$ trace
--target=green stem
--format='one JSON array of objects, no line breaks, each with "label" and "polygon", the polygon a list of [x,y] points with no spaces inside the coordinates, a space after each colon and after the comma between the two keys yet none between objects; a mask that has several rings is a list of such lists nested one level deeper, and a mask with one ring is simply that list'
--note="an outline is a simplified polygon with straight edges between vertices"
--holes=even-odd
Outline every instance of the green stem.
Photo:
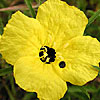
[{"label": "green stem", "polygon": [[1,33],[0,34],[4,33],[3,32],[3,23],[1,17],[0,19],[0,28],[1,32],[0,30]]},{"label": "green stem", "polygon": [[40,0],[39,1],[40,6],[42,3],[42,1]]},{"label": "green stem", "polygon": [[16,92],[14,84],[14,79],[12,75],[12,74],[8,77],[10,78],[10,82],[13,95],[16,96]]},{"label": "green stem", "polygon": [[68,96],[68,100],[71,100],[71,98],[72,97]]},{"label": "green stem", "polygon": [[33,18],[37,17],[36,16],[35,10],[32,8],[32,5],[30,0],[25,0],[25,2],[29,9]]},{"label": "green stem", "polygon": [[6,67],[8,68],[4,68],[0,69],[0,76],[4,76],[4,75],[12,73],[12,67]]},{"label": "green stem", "polygon": [[6,85],[4,81],[3,84],[9,96],[10,100],[15,100],[15,99],[7,85]]},{"label": "green stem", "polygon": [[33,97],[35,97],[34,93],[33,92],[31,93],[26,93],[22,100],[29,100]]},{"label": "green stem", "polygon": [[100,10],[97,10],[99,11],[95,12],[93,16],[89,18],[89,20],[87,26],[87,27],[92,23],[93,23],[96,18],[100,15]]}]

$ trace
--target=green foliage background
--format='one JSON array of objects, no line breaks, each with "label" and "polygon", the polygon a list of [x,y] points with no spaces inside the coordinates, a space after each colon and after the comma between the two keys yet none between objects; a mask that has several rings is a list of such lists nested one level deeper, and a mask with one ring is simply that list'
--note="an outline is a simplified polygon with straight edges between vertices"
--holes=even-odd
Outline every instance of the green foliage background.
[{"label": "green foliage background", "polygon": [[[30,93],[23,90],[15,84],[15,83],[12,71],[12,66],[6,63],[4,59],[3,59],[1,55],[0,56],[0,100],[38,100],[37,95],[36,93]],[[89,20],[94,22],[89,25],[88,25],[85,31],[84,35],[89,35],[93,37],[96,37],[100,42],[100,11],[99,12],[100,7],[100,0],[64,0],[62,1],[66,1],[68,4],[73,5],[77,7],[84,12],[87,16],[89,19],[91,16],[95,16]],[[84,86],[80,87],[81,86],[75,86],[69,83],[68,84],[68,90],[64,97],[60,100],[100,100],[100,77],[98,74],[98,77],[94,80],[93,81],[88,83]],[[3,29],[7,23],[11,16],[16,10],[13,7],[15,6],[22,5],[26,3],[31,10],[31,11],[24,9],[23,10],[19,7],[18,9],[23,11],[22,12],[28,16],[34,16],[37,11],[37,9],[38,7],[33,10],[31,8],[31,3],[35,2],[34,3],[35,5],[43,3],[46,0],[24,0],[0,0],[0,9],[10,7],[12,8],[9,10],[5,9],[4,11],[0,11],[0,34],[3,34]],[[99,11],[98,13],[95,12]],[[35,10],[35,13],[34,12]],[[32,12],[32,15],[31,14]],[[94,20],[95,19],[97,20]]]}]

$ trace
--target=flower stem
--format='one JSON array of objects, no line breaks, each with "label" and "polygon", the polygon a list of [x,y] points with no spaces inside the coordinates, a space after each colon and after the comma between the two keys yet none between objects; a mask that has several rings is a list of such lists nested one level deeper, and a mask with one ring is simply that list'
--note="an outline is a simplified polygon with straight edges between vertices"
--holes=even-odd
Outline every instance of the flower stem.
[{"label": "flower stem", "polygon": [[10,74],[9,79],[10,79],[11,89],[14,96],[15,98],[16,96],[16,92],[14,84],[14,79],[12,75],[13,74]]},{"label": "flower stem", "polygon": [[32,8],[32,5],[30,0],[25,0],[25,2],[29,9],[33,18],[37,17],[36,16],[35,10]]},{"label": "flower stem", "polygon": [[10,100],[15,100],[15,99],[11,92],[9,88],[5,83],[4,81],[3,84],[9,96]]},{"label": "flower stem", "polygon": [[99,16],[100,16],[100,10],[96,11],[98,12],[95,12],[93,16],[89,18],[89,20],[87,26],[87,27],[92,23],[93,23],[95,19]]}]

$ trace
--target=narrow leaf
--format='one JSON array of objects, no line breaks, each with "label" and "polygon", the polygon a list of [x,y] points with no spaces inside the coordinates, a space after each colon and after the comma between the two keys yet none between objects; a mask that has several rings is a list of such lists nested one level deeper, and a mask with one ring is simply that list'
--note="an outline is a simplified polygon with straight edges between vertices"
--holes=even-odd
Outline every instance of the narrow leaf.
[{"label": "narrow leaf", "polygon": [[69,86],[68,93],[82,93],[85,97],[86,99],[87,97],[87,100],[91,99],[90,98],[90,96],[87,90],[87,88],[86,88],[83,86],[84,87],[80,86],[71,86],[70,88]]},{"label": "narrow leaf", "polygon": [[32,93],[26,93],[23,98],[22,100],[31,100],[33,98],[36,100],[35,97],[36,99],[36,93],[30,92]]},{"label": "narrow leaf", "polygon": [[[88,86],[70,86],[68,90],[68,94],[69,93],[81,92],[85,92],[85,91],[88,92],[96,92],[98,90],[94,87]],[[84,90],[84,91],[83,91],[83,90]]]},{"label": "narrow leaf", "polygon": [[82,91],[88,98],[90,100],[90,96],[87,90],[85,89],[87,88],[82,87],[81,89]]},{"label": "narrow leaf", "polygon": [[100,67],[99,67],[92,65],[96,70],[100,71]]},{"label": "narrow leaf", "polygon": [[3,82],[3,84],[9,96],[10,100],[16,100],[14,96],[12,94],[8,86]]},{"label": "narrow leaf", "polygon": [[12,74],[10,74],[9,77],[10,82],[11,86],[11,90],[14,96],[16,97],[16,92],[14,82],[14,78]]},{"label": "narrow leaf", "polygon": [[99,74],[100,76],[100,67],[99,67],[92,65],[95,69],[99,71],[98,75]]},{"label": "narrow leaf", "polygon": [[32,98],[34,94],[32,93],[26,93],[22,100],[28,100]]},{"label": "narrow leaf", "polygon": [[25,0],[25,2],[29,9],[33,18],[37,17],[36,16],[35,10],[32,8],[31,0]]},{"label": "narrow leaf", "polygon": [[0,76],[4,76],[4,75],[12,73],[12,67],[8,67],[10,68],[6,68],[0,69]]},{"label": "narrow leaf", "polygon": [[98,10],[98,11],[94,13],[94,15],[90,17],[88,22],[87,27],[92,23],[93,23],[96,18],[100,15],[100,10]]}]

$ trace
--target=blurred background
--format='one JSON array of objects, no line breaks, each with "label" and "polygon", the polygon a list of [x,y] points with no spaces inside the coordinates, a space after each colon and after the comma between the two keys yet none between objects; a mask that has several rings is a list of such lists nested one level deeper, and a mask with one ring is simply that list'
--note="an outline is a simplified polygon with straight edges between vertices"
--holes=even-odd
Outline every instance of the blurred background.
[{"label": "blurred background", "polygon": [[[30,93],[23,90],[15,84],[15,82],[13,76],[12,70],[12,66],[6,63],[4,59],[3,60],[1,54],[0,57],[0,69],[6,68],[9,68],[5,70],[2,71],[6,73],[4,73],[0,70],[0,100],[39,100],[36,93]],[[64,97],[60,100],[100,100],[100,77],[98,74],[98,77],[94,80],[81,87],[79,86],[75,86],[69,83],[68,84],[68,90]],[[0,0],[0,34],[4,33],[3,32],[3,29],[7,23],[9,19],[10,19],[12,14],[17,10],[21,10],[24,14],[31,17],[31,15],[24,1],[25,0]],[[88,18],[90,18],[94,13],[100,9],[100,0],[62,0],[68,3],[69,5],[73,5],[77,7],[85,13]],[[88,27],[87,27],[84,34],[87,35],[91,35],[89,36],[96,37],[100,42],[100,16]],[[32,4],[32,6],[35,10],[37,13],[37,10],[40,4],[41,4],[46,1],[44,0],[31,0]],[[5,71],[8,70],[8,72]]]}]

